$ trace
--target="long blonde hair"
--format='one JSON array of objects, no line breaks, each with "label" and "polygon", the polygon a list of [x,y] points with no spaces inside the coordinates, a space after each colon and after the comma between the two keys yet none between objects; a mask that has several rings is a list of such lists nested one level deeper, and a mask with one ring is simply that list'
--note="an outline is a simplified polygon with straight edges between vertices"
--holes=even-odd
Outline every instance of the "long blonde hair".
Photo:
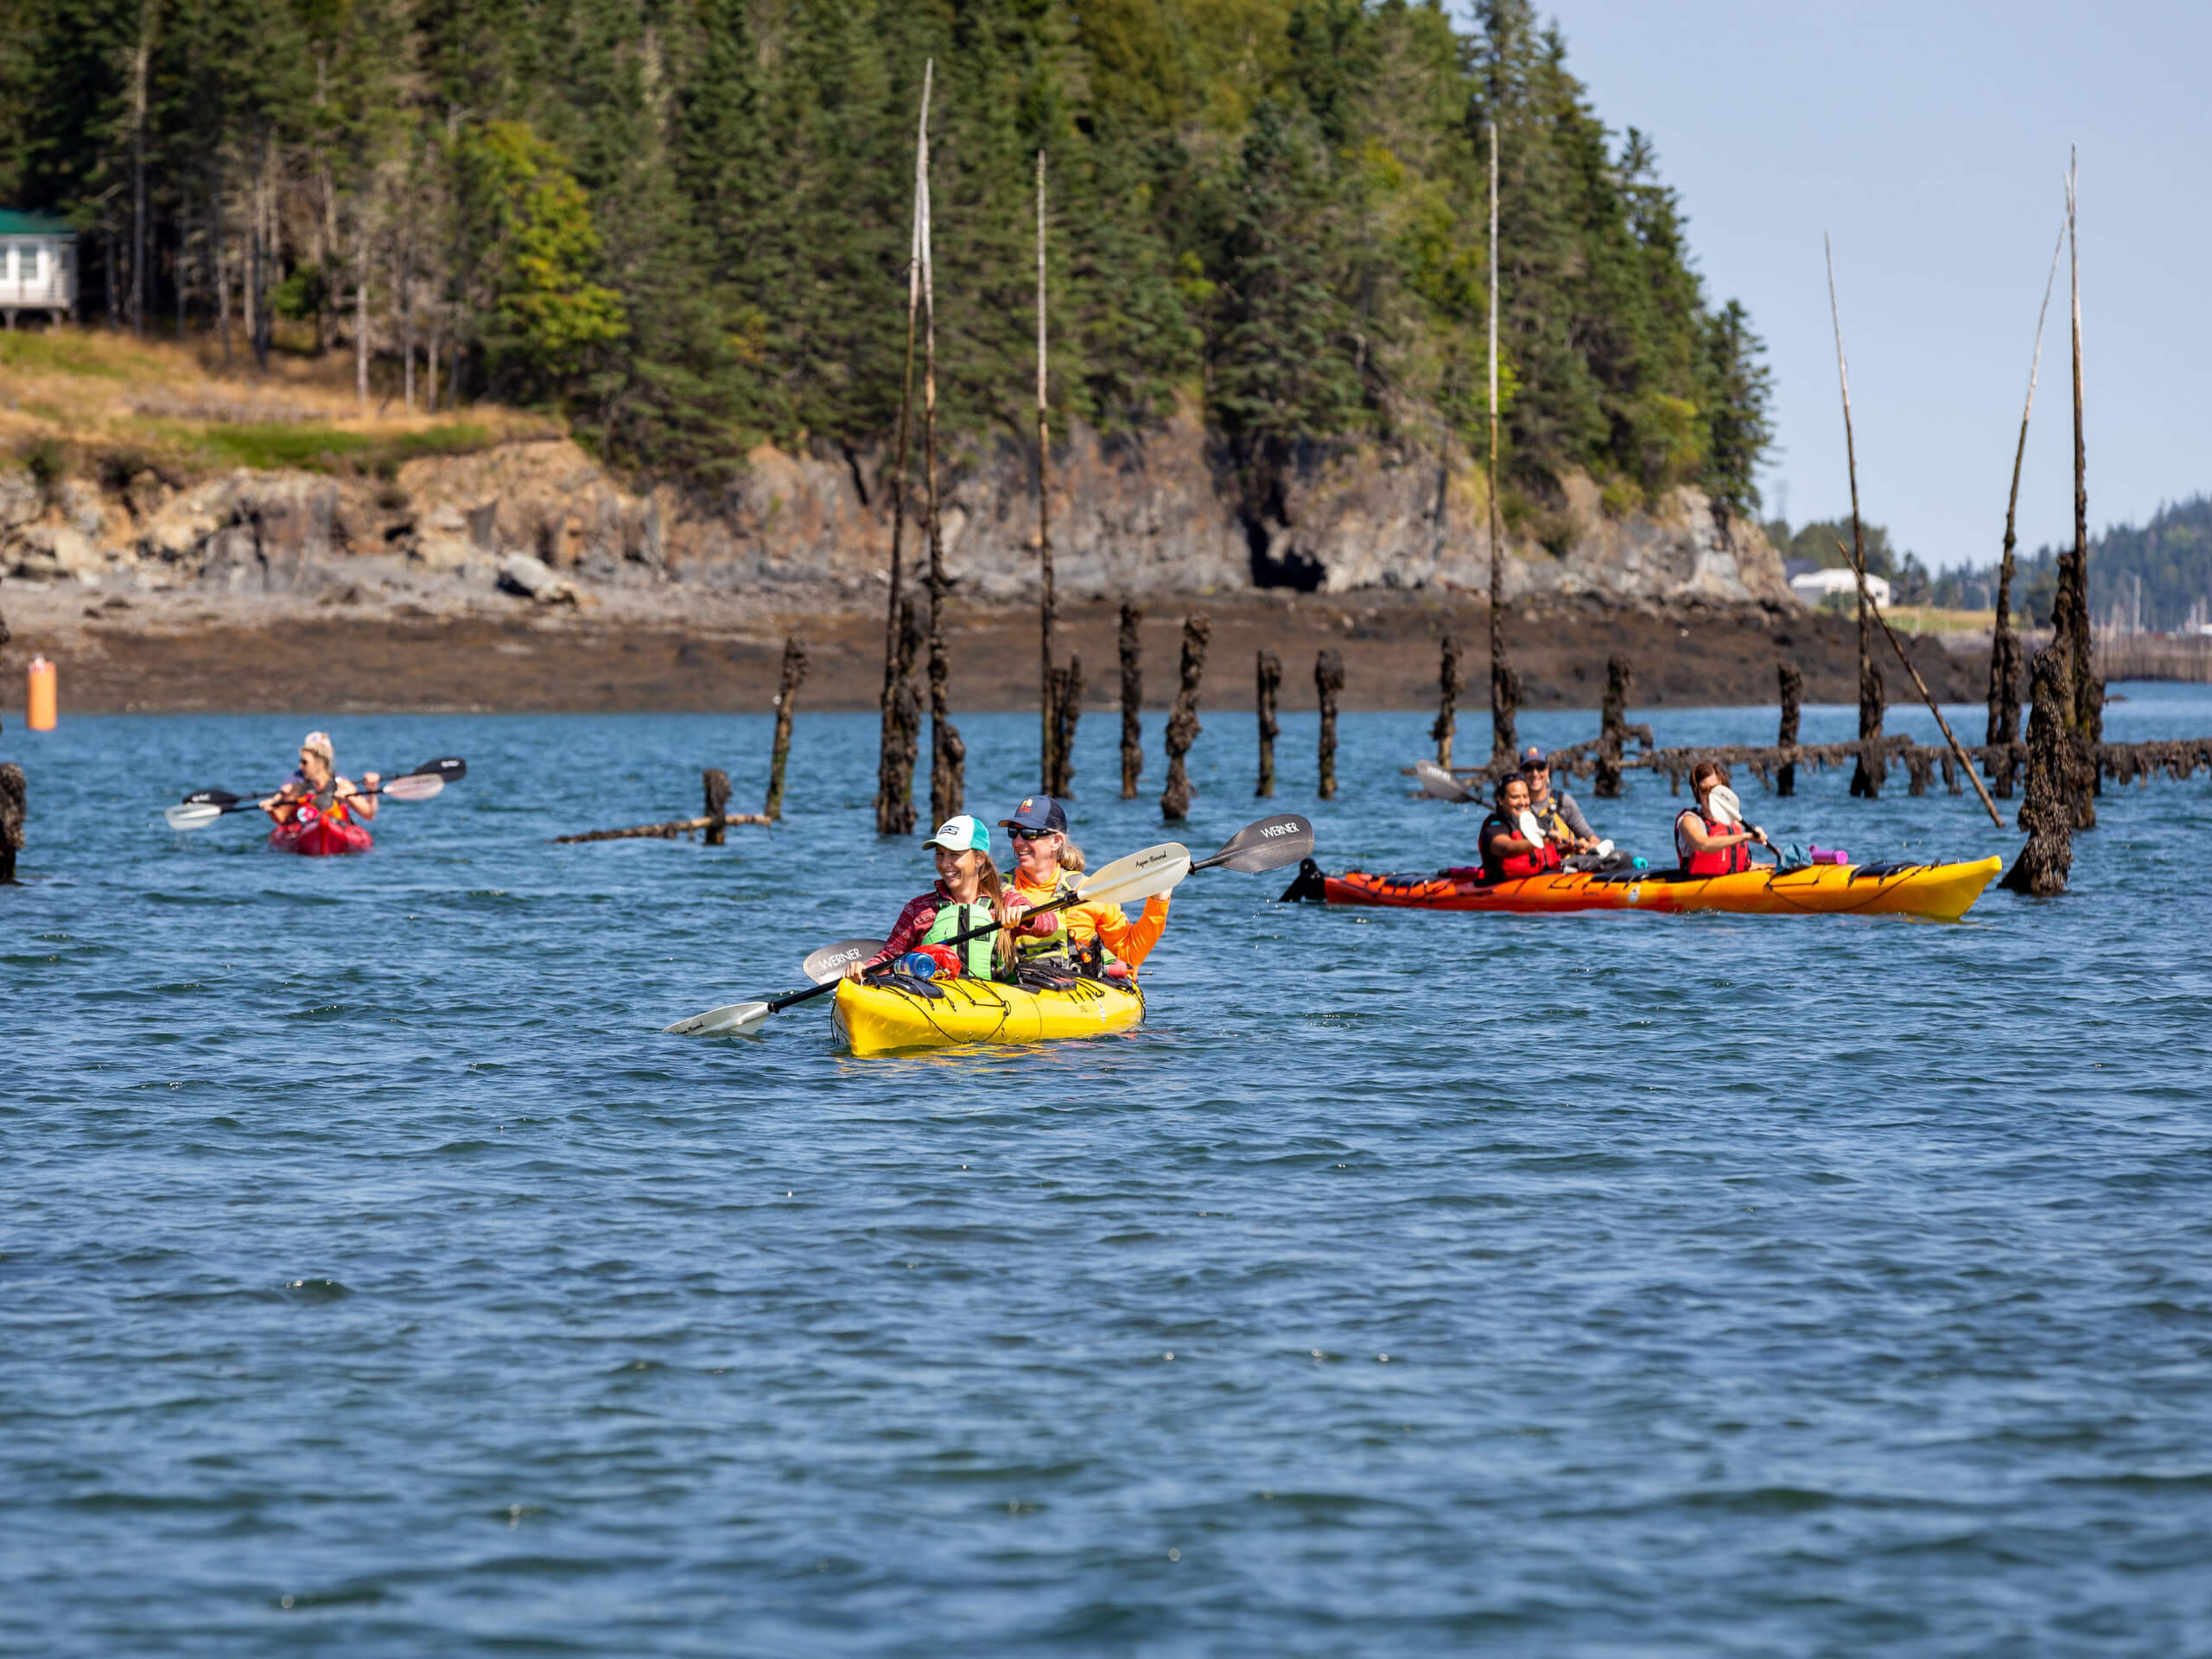
[{"label": "long blonde hair", "polygon": [[1016,953],[1012,932],[1007,923],[1006,893],[1003,880],[994,860],[984,850],[966,849],[963,855],[972,853],[977,861],[979,896],[988,900],[993,917],[1002,925],[994,938],[993,959],[995,970],[1003,969],[1014,961]]}]

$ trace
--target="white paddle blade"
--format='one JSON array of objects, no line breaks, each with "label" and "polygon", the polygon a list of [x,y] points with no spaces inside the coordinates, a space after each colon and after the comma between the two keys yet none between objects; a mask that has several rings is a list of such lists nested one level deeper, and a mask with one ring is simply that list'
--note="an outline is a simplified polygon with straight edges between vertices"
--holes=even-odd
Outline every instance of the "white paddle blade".
[{"label": "white paddle blade", "polygon": [[170,828],[180,831],[201,830],[217,821],[223,814],[223,808],[211,802],[174,805],[165,809],[164,817]]},{"label": "white paddle blade", "polygon": [[1740,799],[1728,785],[1719,785],[1711,791],[1708,799],[1715,818],[1728,826],[1740,826],[1745,822]]},{"label": "white paddle blade", "polygon": [[726,1036],[748,1033],[766,1021],[772,1012],[766,1001],[754,1001],[721,1007],[696,1014],[664,1028],[664,1033],[690,1036]]},{"label": "white paddle blade", "polygon": [[842,977],[845,969],[850,964],[867,961],[880,953],[885,946],[885,940],[872,938],[855,938],[822,947],[804,959],[800,969],[813,983],[821,984]]},{"label": "white paddle blade", "polygon": [[442,793],[447,780],[436,775],[407,774],[385,780],[380,785],[381,793],[391,799],[406,802],[426,801]]},{"label": "white paddle blade", "polygon": [[1432,761],[1422,760],[1415,763],[1414,771],[1424,796],[1450,802],[1465,802],[1473,798],[1471,791],[1443,767]]},{"label": "white paddle blade", "polygon": [[1191,859],[1187,848],[1179,843],[1163,843],[1133,854],[1109,864],[1084,877],[1078,887],[1082,901],[1126,904],[1169,892],[1191,873]]}]

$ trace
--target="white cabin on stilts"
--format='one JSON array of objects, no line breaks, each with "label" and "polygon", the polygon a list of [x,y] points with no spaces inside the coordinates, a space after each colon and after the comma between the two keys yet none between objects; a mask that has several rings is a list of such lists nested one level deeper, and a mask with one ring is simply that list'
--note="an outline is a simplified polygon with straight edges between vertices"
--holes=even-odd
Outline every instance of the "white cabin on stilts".
[{"label": "white cabin on stilts", "polygon": [[0,208],[0,312],[9,330],[15,328],[19,311],[42,311],[50,322],[65,321],[73,315],[76,296],[78,234],[66,222],[32,213]]}]

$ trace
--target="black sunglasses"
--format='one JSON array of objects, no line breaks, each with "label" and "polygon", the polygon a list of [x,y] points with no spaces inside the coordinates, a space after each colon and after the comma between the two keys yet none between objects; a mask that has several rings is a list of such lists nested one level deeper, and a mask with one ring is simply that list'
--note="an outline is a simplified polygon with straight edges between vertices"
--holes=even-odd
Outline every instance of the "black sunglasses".
[{"label": "black sunglasses", "polygon": [[1048,830],[1008,826],[1009,839],[1015,841],[1035,841],[1055,832]]}]

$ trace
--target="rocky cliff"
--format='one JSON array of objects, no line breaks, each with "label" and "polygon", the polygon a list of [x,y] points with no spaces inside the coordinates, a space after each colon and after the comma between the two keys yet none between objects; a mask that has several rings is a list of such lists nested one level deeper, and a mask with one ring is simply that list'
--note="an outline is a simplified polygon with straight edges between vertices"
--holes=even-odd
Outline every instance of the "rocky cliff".
[{"label": "rocky cliff", "polygon": [[[742,480],[715,499],[625,484],[564,438],[538,438],[407,462],[389,478],[243,471],[198,482],[170,481],[145,468],[95,483],[0,468],[0,568],[18,579],[218,594],[315,594],[330,588],[519,596],[583,603],[715,593],[784,611],[869,605],[885,585],[892,520],[882,453],[814,454],[756,449]],[[1079,431],[1053,454],[1052,523],[1058,582],[1071,598],[1230,594],[1257,589],[1487,591],[1490,574],[1483,479],[1471,465],[1370,447],[1313,448],[1273,484],[1260,511],[1196,423],[1180,420],[1141,438]],[[1629,604],[1791,604],[1778,559],[1754,524],[1718,518],[1700,493],[1687,488],[1620,518],[1602,512],[1595,484],[1573,476],[1541,524],[1507,537],[1507,594],[1578,595]],[[1038,588],[1033,460],[1010,442],[952,444],[942,466],[945,563],[963,600],[1019,601]],[[927,549],[908,524],[906,568],[923,569]]]}]

